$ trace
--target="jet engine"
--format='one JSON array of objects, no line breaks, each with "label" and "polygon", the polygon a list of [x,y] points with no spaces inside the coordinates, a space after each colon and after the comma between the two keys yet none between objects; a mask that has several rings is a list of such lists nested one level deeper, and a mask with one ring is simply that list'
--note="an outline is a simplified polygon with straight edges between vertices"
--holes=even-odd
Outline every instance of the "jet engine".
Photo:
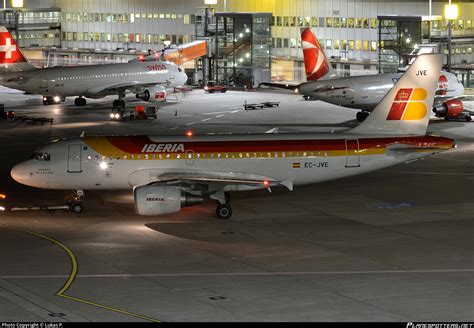
[{"label": "jet engine", "polygon": [[155,102],[164,102],[166,99],[167,94],[166,89],[162,86],[156,86],[158,87],[154,87],[146,89],[136,94],[136,98],[139,99],[146,101]]},{"label": "jet engine", "polygon": [[443,103],[441,107],[437,107],[433,108],[433,111],[437,117],[441,117],[454,118],[459,116],[463,113],[464,109],[464,107],[463,102],[457,99],[452,99]]},{"label": "jet engine", "polygon": [[183,192],[180,188],[167,186],[143,185],[145,186],[139,186],[134,188],[134,200],[136,213],[140,215],[150,216],[167,214],[172,213],[179,212],[182,207],[190,206],[199,204],[203,201],[202,197]]}]

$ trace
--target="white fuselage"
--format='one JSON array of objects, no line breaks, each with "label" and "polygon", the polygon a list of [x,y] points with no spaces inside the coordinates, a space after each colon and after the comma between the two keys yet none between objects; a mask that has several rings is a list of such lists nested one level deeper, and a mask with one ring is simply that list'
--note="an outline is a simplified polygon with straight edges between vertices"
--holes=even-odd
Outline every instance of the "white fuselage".
[{"label": "white fuselage", "polygon": [[[89,137],[61,140],[37,150],[36,157],[41,154],[39,159],[32,159],[19,164],[13,168],[12,175],[17,182],[35,187],[60,190],[77,189],[90,190],[125,189],[160,181],[160,177],[169,174],[203,174],[228,178],[251,179],[257,177],[264,177],[280,181],[291,181],[293,185],[310,184],[359,174],[383,168],[426,156],[453,147],[453,140],[440,137],[381,137],[357,135],[319,134],[266,135],[171,137],[155,136],[103,137]],[[262,185],[254,187],[233,185],[226,186],[226,191],[266,188]],[[391,147],[419,147],[418,151],[402,152],[393,152]]]},{"label": "white fuselage", "polygon": [[149,62],[134,61],[129,63],[68,67],[57,67],[5,73],[0,75],[0,84],[15,89],[21,90],[27,93],[49,96],[57,96],[62,98],[70,96],[81,96],[93,98],[99,98],[111,94],[118,94],[119,90],[128,90],[135,93],[149,86],[175,87],[185,84],[187,76],[179,67],[172,63],[159,61]]},{"label": "white fuselage", "polygon": [[[303,83],[298,86],[298,93],[315,99],[324,101],[333,104],[350,108],[360,109],[366,111],[372,111],[398,80],[402,74],[399,73],[395,74],[385,74],[362,76],[338,77],[315,81],[310,81]],[[440,80],[438,83],[439,94],[443,97],[435,97],[435,101],[433,107],[438,107],[441,103],[450,98],[455,98],[464,95],[464,87],[452,73],[442,71],[440,75]]]}]

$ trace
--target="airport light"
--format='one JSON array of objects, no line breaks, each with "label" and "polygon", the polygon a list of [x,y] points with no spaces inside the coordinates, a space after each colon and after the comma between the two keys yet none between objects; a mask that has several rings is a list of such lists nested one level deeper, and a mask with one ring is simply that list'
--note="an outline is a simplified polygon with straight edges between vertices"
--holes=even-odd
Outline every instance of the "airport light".
[{"label": "airport light", "polygon": [[22,8],[23,6],[23,0],[12,0],[11,3],[12,7],[15,8]]},{"label": "airport light", "polygon": [[447,66],[447,71],[450,72],[451,70],[451,58],[452,52],[451,39],[452,31],[451,24],[451,20],[456,20],[458,17],[458,5],[453,5],[451,4],[451,0],[449,0],[449,4],[445,5],[444,9],[445,19],[447,20],[448,34],[448,45]]},{"label": "airport light", "polygon": [[102,161],[99,165],[99,167],[103,170],[107,169],[108,166],[106,162]]},{"label": "airport light", "polygon": [[187,131],[186,134],[186,136],[191,137],[193,136],[193,132],[191,131]]},{"label": "airport light", "polygon": [[458,5],[447,4],[449,5],[445,5],[445,12],[444,10],[445,15],[445,19],[452,20],[454,20],[458,18]]},{"label": "airport light", "polygon": [[204,3],[207,5],[215,5],[217,4],[217,0],[204,0]]}]

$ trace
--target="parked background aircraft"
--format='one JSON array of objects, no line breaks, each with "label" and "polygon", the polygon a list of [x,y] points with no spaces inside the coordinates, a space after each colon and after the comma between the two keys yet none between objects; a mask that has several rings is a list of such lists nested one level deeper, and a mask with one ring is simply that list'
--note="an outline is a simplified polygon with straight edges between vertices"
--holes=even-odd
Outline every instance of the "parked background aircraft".
[{"label": "parked background aircraft", "polygon": [[127,63],[69,67],[56,67],[39,69],[29,64],[11,35],[5,27],[0,26],[0,76],[0,84],[32,94],[38,94],[43,96],[43,104],[48,105],[61,102],[67,97],[73,96],[77,97],[74,102],[77,107],[86,105],[86,98],[100,98],[110,95],[118,95],[118,100],[114,101],[114,106],[124,105],[123,99],[127,92],[134,93],[136,97],[145,101],[164,101],[166,97],[166,88],[180,86],[186,83],[187,77],[183,70],[175,64],[165,61],[135,61]]},{"label": "parked background aircraft", "polygon": [[[291,89],[309,99],[321,100],[332,104],[362,110],[356,114],[357,121],[363,121],[399,79],[403,73],[384,74],[361,76],[338,77],[333,71],[331,65],[327,59],[322,48],[311,29],[302,29],[301,35],[307,81],[297,85],[284,85],[272,83],[262,83],[262,85],[281,87]],[[441,71],[439,77],[437,93],[432,108],[433,112],[439,117],[453,118],[461,116],[470,122],[471,116],[463,114],[464,108],[462,101],[457,99],[464,94],[464,87],[451,72]]]},{"label": "parked background aircraft", "polygon": [[[268,189],[275,186],[283,186],[292,191],[293,186],[331,180],[368,172],[420,158],[452,148],[455,141],[444,137],[425,136],[429,119],[429,110],[433,101],[442,60],[441,55],[422,55],[417,59],[365,121],[355,128],[344,133],[318,134],[260,134],[197,136],[114,136],[84,137],[54,142],[36,151],[32,159],[16,165],[11,172],[12,177],[19,183],[39,188],[66,190],[76,190],[133,189],[136,212],[141,215],[159,215],[181,211],[181,207],[197,204],[207,197],[218,201],[216,213],[219,218],[229,218],[232,214],[228,192],[257,189]],[[78,203],[72,207],[77,212],[82,212],[82,204]]]}]

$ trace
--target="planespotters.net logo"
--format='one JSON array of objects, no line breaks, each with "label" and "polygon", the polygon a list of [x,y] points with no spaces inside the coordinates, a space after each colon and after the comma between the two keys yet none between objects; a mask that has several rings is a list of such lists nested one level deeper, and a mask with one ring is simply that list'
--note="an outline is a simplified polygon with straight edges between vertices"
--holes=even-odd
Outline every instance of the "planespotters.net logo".
[{"label": "planespotters.net logo", "polygon": [[427,108],[424,102],[427,96],[427,91],[422,88],[402,88],[398,90],[387,117],[387,120],[418,120],[422,119],[426,116],[427,112]]},{"label": "planespotters.net logo", "polygon": [[474,328],[474,324],[472,323],[415,323],[409,322],[411,323],[407,323],[406,328]]}]

